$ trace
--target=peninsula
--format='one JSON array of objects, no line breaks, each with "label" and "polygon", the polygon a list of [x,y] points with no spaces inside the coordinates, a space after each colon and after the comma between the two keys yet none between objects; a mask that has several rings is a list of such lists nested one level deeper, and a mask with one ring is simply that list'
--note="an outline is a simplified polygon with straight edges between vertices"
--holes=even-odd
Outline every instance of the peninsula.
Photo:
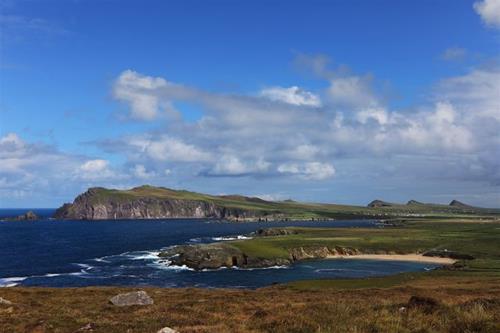
[{"label": "peninsula", "polygon": [[376,200],[364,207],[360,206],[318,203],[303,203],[290,200],[280,201],[268,201],[255,197],[250,197],[239,195],[211,195],[182,190],[175,190],[162,187],[145,185],[126,190],[107,189],[100,187],[91,188],[76,197],[73,203],[66,203],[55,212],[55,219],[103,220],[138,219],[195,218],[205,218],[222,219],[232,221],[274,221],[295,219],[300,220],[353,219],[389,219],[407,217],[442,217],[447,216],[460,217],[499,214],[500,210],[494,209],[479,208],[466,205],[456,205],[454,200],[451,205],[424,204],[411,200],[406,204],[390,203]]}]

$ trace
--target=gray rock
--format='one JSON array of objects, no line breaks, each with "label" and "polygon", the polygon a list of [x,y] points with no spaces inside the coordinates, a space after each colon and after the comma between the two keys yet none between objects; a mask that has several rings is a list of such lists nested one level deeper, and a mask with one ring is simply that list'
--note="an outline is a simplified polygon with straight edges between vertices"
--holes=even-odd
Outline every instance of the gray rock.
[{"label": "gray rock", "polygon": [[144,291],[137,291],[135,292],[131,292],[127,293],[119,294],[111,298],[110,301],[113,305],[120,306],[144,305],[150,305],[154,303],[153,299]]},{"label": "gray rock", "polygon": [[178,331],[168,327],[165,327],[163,328],[156,332],[158,333],[179,333]]},{"label": "gray rock", "polygon": [[14,304],[10,301],[1,297],[0,298],[0,305],[11,305]]},{"label": "gray rock", "polygon": [[274,258],[270,259],[247,256],[244,252],[228,243],[213,243],[209,244],[181,245],[173,247],[160,253],[159,256],[168,260],[172,265],[185,266],[198,270],[209,269],[215,269],[225,267],[255,268],[276,266],[289,265],[291,262],[289,258]]},{"label": "gray rock", "polygon": [[268,228],[266,229],[261,229],[257,230],[255,234],[258,236],[266,237],[269,236],[276,236],[291,235],[298,234],[298,231],[293,229],[285,228]]},{"label": "gray rock", "polygon": [[75,331],[75,333],[82,332],[92,332],[96,329],[96,325],[92,323],[89,323]]}]

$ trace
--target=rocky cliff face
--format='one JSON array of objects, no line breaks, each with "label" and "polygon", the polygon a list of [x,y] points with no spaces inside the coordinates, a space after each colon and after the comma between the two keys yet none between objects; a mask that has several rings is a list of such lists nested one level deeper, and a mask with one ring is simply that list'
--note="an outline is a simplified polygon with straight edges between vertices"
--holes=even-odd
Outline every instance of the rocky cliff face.
[{"label": "rocky cliff face", "polygon": [[217,269],[222,267],[257,268],[261,268],[277,266],[287,266],[296,261],[308,259],[321,259],[336,255],[351,255],[360,253],[356,249],[337,246],[333,248],[322,246],[301,247],[288,249],[289,257],[284,257],[264,258],[248,255],[244,252],[230,243],[213,243],[209,244],[181,245],[172,247],[158,254],[170,265],[185,266],[196,270],[211,269]]},{"label": "rocky cliff face", "polygon": [[209,201],[166,198],[160,198],[152,196],[132,196],[128,197],[112,196],[105,196],[101,194],[104,189],[96,188],[92,188],[80,195],[70,204],[65,204],[56,211],[54,217],[62,219],[79,219],[92,220],[115,219],[149,219],[172,218],[203,218],[236,219],[257,218],[261,212],[221,206]]}]

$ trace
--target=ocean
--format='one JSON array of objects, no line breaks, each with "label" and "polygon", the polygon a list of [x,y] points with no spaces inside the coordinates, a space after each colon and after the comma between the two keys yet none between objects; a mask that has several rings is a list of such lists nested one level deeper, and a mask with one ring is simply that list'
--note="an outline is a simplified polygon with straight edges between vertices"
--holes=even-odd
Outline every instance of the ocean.
[{"label": "ocean", "polygon": [[[305,221],[286,222],[232,223],[198,219],[97,221],[63,221],[45,220],[30,222],[0,222],[0,287],[24,286],[71,287],[94,286],[136,286],[229,288],[255,288],[298,280],[313,279],[355,278],[390,275],[402,272],[421,271],[436,268],[433,264],[409,262],[369,260],[317,260],[303,261],[288,267],[275,267],[263,269],[239,269],[235,268],[206,271],[194,271],[184,267],[170,266],[159,259],[157,255],[161,249],[174,245],[203,243],[241,238],[260,228],[291,226],[326,227],[377,227],[375,221],[364,220],[315,222]],[[23,214],[27,209],[10,210],[0,209],[0,217]],[[38,210],[34,212],[44,217],[52,216],[53,209]]]}]

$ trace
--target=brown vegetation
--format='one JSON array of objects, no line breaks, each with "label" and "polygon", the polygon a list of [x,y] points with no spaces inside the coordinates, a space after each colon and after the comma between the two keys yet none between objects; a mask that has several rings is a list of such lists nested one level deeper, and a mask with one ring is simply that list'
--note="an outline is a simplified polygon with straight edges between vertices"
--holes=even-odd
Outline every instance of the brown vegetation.
[{"label": "brown vegetation", "polygon": [[185,332],[350,332],[354,333],[369,332],[444,332],[455,333],[500,331],[500,278],[468,278],[438,277],[428,278],[424,277],[391,288],[339,289],[333,284],[329,287],[317,289],[299,289],[295,287],[279,286],[257,290],[229,290],[144,288],[154,300],[154,304],[146,306],[116,307],[110,304],[108,299],[117,294],[141,288],[7,288],[0,290],[0,296],[11,301],[15,305],[0,305],[0,329],[1,333],[28,332],[74,332],[83,327],[91,328],[93,332],[130,332],[153,333],[166,326]]}]

